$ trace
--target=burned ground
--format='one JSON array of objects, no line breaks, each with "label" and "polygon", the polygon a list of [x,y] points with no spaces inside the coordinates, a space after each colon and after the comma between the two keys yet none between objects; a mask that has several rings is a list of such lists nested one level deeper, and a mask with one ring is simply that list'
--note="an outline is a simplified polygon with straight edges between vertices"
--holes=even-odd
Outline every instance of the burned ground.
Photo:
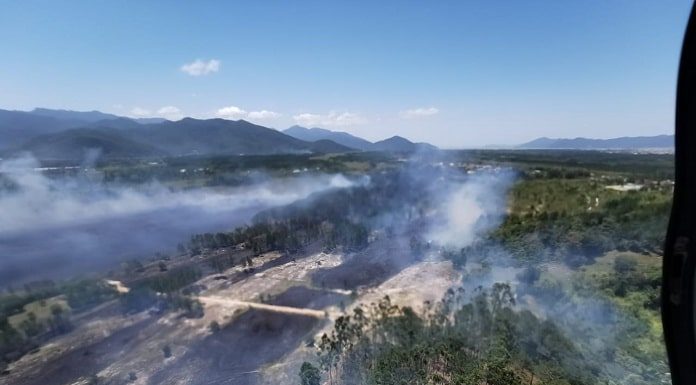
[{"label": "burned ground", "polygon": [[265,364],[275,361],[293,350],[307,338],[312,330],[320,321],[311,317],[284,314],[259,310],[248,310],[231,324],[212,334],[195,344],[173,365],[163,368],[150,377],[148,384],[234,384],[239,385],[256,383],[259,376],[259,369]]},{"label": "burned ground", "polygon": [[406,267],[419,260],[414,256],[405,241],[399,238],[381,239],[374,242],[366,249],[346,257],[343,263],[335,267],[315,271],[312,276],[312,282],[316,287],[349,290],[377,285],[393,276]]},{"label": "burned ground", "polygon": [[345,304],[350,300],[348,296],[339,293],[308,288],[304,286],[295,286],[288,289],[284,292],[273,297],[268,303],[275,305],[321,310],[333,306],[340,305],[341,303]]},{"label": "burned ground", "polygon": [[129,351],[149,337],[146,330],[155,323],[156,318],[150,317],[118,330],[112,334],[91,344],[67,351],[55,359],[40,362],[40,370],[32,370],[19,373],[10,372],[8,376],[0,377],[0,384],[47,385],[72,383],[82,378],[89,378],[95,375],[115,361],[125,352]]}]

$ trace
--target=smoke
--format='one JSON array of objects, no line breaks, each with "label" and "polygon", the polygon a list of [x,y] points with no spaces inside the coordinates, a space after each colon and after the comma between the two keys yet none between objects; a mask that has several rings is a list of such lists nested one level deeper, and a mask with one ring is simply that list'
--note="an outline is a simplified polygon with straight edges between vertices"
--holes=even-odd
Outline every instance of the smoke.
[{"label": "smoke", "polygon": [[208,212],[231,211],[246,207],[283,205],[327,188],[343,188],[351,186],[352,182],[341,175],[323,175],[293,178],[286,180],[269,180],[259,184],[234,188],[212,189],[173,190],[154,182],[143,186],[110,187],[84,179],[51,179],[34,170],[40,166],[35,159],[24,157],[0,162],[0,171],[15,187],[14,191],[0,192],[0,210],[4,215],[0,217],[0,233],[25,231],[32,229],[78,224],[100,219],[179,207],[187,207]]},{"label": "smoke", "polygon": [[[486,236],[501,224],[506,214],[507,193],[515,180],[513,171],[488,167],[468,170],[465,174],[454,168],[436,161],[437,167],[425,167],[420,159],[410,161],[405,172],[409,182],[401,186],[402,194],[408,194],[418,185],[426,186],[411,198],[414,206],[419,202],[428,201],[430,211],[426,213],[422,232],[430,245],[431,255],[437,250],[449,250],[455,252],[474,244],[474,249],[469,250],[462,269],[463,277],[461,284],[465,294],[460,300],[467,302],[482,289],[490,288],[496,283],[509,283],[516,295],[516,308],[528,310],[540,318],[551,321],[582,351],[585,362],[599,369],[602,378],[610,379],[618,384],[631,384],[639,376],[646,378],[659,378],[667,369],[664,362],[654,362],[649,365],[636,354],[627,350],[620,338],[625,339],[646,327],[645,322],[594,291],[578,289],[577,273],[559,261],[540,268],[535,262],[518,260],[504,247]],[[527,281],[522,274],[528,267],[542,271],[549,283]],[[398,212],[381,216],[382,223],[397,228],[400,224],[394,223],[404,218]]]},{"label": "smoke", "polygon": [[[46,276],[67,276],[75,273],[113,265],[125,259],[169,250],[193,233],[224,231],[243,224],[265,208],[285,205],[328,190],[365,186],[368,179],[349,179],[342,175],[317,175],[278,179],[263,177],[247,186],[218,188],[172,189],[156,182],[135,186],[109,186],[102,184],[86,162],[78,177],[57,179],[47,177],[37,169],[41,165],[30,156],[0,162],[0,186],[7,185],[0,193],[0,283],[13,284]],[[381,269],[388,270],[377,279],[385,279],[415,260],[408,258],[411,237],[416,234],[433,245],[427,253],[436,256],[439,249],[458,250],[487,240],[486,235],[500,224],[506,212],[507,193],[515,179],[511,171],[483,167],[474,169],[415,159],[405,164],[393,181],[386,175],[381,181],[378,174],[368,188],[382,188],[374,197],[377,215],[369,220],[373,230],[394,229],[395,237],[371,244],[366,251],[347,258],[334,277],[339,286],[363,284],[355,276],[375,274]],[[608,351],[615,351],[616,337],[634,324],[636,318],[590,292],[568,294],[564,288],[534,289],[529,282],[520,282],[519,273],[529,265],[514,258],[501,245],[485,243],[485,253],[469,256],[463,270],[462,286],[468,294],[474,294],[478,287],[488,288],[497,282],[509,282],[518,295],[517,308],[530,310],[539,317],[551,320],[573,341],[587,350],[609,378],[620,379],[633,372],[631,366],[641,367],[633,358],[625,354],[615,361],[604,360]],[[365,211],[357,211],[362,220],[368,221]],[[400,261],[385,267],[383,261]]]},{"label": "smoke", "polygon": [[448,182],[452,185],[443,188],[444,194],[436,194],[436,201],[440,202],[436,209],[438,217],[433,223],[426,237],[437,244],[451,248],[460,249],[470,245],[484,234],[499,225],[505,212],[505,198],[509,187],[513,181],[512,173],[507,171],[497,173],[483,172],[474,174],[460,182]]},{"label": "smoke", "polygon": [[50,178],[41,173],[39,161],[31,157],[25,156],[0,162],[0,178],[8,188],[0,189],[0,279],[7,284],[25,277],[40,278],[42,269],[47,273],[74,273],[88,267],[92,268],[112,265],[124,259],[173,249],[178,242],[184,241],[193,233],[229,230],[245,223],[260,210],[289,203],[332,188],[344,188],[352,186],[355,182],[339,174],[306,175],[283,179],[261,178],[257,182],[241,187],[220,188],[172,189],[155,182],[134,186],[112,186],[101,183],[95,169],[81,168],[78,177],[62,178]]}]

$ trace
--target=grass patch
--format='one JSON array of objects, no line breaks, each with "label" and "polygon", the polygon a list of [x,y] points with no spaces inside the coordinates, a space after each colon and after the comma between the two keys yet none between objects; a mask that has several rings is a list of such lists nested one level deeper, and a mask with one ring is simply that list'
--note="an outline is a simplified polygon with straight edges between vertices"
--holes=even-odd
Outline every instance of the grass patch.
[{"label": "grass patch", "polygon": [[23,322],[29,319],[29,313],[33,313],[36,317],[36,320],[40,322],[50,319],[52,316],[51,308],[55,305],[60,306],[65,312],[69,312],[71,309],[65,297],[61,295],[43,300],[38,300],[25,305],[23,312],[8,317],[8,321],[12,327],[19,330]]}]

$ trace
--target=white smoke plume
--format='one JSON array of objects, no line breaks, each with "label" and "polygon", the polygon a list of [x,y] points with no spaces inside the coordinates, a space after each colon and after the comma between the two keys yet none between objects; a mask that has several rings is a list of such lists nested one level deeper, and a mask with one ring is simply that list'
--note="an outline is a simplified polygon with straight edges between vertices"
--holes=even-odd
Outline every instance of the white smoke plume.
[{"label": "white smoke plume", "polygon": [[267,208],[286,204],[332,188],[346,188],[365,180],[353,181],[340,174],[305,175],[283,178],[258,177],[256,182],[240,187],[173,189],[156,182],[139,185],[119,186],[107,185],[94,177],[95,169],[81,168],[78,177],[50,178],[44,175],[38,161],[31,157],[25,156],[0,162],[0,180],[5,186],[0,191],[0,281],[8,282],[22,277],[41,278],[41,272],[73,274],[80,271],[114,265],[126,258],[142,257],[156,252],[173,250],[179,242],[185,242],[193,233],[227,231],[248,222],[257,212]]},{"label": "white smoke plume", "polygon": [[471,244],[485,233],[498,225],[502,219],[505,212],[507,191],[513,180],[513,174],[507,171],[495,173],[485,172],[472,175],[462,181],[453,183],[450,188],[444,188],[444,193],[437,194],[435,199],[439,202],[437,209],[440,218],[431,227],[427,235],[428,239],[439,245],[460,249]]},{"label": "white smoke plume", "polygon": [[330,188],[344,188],[354,184],[341,174],[290,178],[283,180],[270,180],[249,186],[230,188],[205,188],[186,190],[172,190],[155,182],[142,186],[109,187],[82,179],[50,179],[40,172],[39,162],[29,156],[0,162],[0,173],[16,187],[11,191],[0,192],[0,234],[55,226],[77,224],[103,218],[134,214],[168,208],[185,207],[211,212],[230,211],[246,207],[283,205],[308,196],[313,193]]}]

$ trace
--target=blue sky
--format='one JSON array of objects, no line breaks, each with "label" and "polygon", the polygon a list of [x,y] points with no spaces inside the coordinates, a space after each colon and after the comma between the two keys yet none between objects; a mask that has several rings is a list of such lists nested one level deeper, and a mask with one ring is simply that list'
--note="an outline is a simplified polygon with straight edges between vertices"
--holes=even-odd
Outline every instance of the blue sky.
[{"label": "blue sky", "polygon": [[131,116],[163,116],[174,119],[180,116],[242,118],[280,129],[296,124],[343,130],[374,140],[397,134],[446,147],[467,147],[491,144],[515,144],[541,136],[564,137],[605,137],[670,133],[673,128],[674,96],[680,45],[691,4],[688,0],[640,1],[424,1],[420,2],[328,1],[245,1],[22,1],[0,1],[0,35],[3,41],[0,71],[0,108],[28,110],[37,106],[81,110],[98,110]]}]

